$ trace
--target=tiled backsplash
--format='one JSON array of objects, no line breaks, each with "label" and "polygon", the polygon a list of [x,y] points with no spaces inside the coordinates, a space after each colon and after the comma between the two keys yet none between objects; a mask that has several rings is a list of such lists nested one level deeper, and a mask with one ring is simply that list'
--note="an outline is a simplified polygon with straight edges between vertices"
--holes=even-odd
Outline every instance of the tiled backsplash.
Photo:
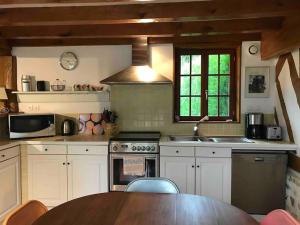
[{"label": "tiled backsplash", "polygon": [[[117,121],[121,130],[136,131],[153,131],[157,130],[162,132],[162,134],[192,134],[195,123],[173,123],[173,89],[172,85],[117,85],[112,86],[111,95],[111,109],[116,112],[119,117]],[[212,124],[205,123],[200,125],[200,132],[204,135],[244,135],[244,116],[243,114],[241,123],[210,123]],[[273,124],[274,116],[268,113],[265,117],[265,124]]]}]

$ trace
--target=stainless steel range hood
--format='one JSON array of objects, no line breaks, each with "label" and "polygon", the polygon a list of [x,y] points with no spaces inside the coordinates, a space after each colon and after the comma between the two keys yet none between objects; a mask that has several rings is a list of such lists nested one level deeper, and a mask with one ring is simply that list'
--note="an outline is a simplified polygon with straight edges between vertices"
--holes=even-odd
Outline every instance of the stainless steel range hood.
[{"label": "stainless steel range hood", "polygon": [[105,84],[111,85],[120,84],[170,84],[173,82],[166,77],[156,72],[149,66],[148,61],[148,47],[147,42],[140,42],[132,44],[132,66],[113,75],[99,82]]}]

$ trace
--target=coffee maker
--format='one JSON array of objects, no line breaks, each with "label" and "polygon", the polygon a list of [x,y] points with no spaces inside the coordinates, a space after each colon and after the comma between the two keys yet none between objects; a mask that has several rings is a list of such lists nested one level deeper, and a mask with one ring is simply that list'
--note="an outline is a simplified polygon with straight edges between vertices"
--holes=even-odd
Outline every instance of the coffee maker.
[{"label": "coffee maker", "polygon": [[265,138],[264,119],[264,115],[261,113],[247,113],[246,115],[246,119],[245,134],[247,138],[252,139],[263,139]]}]

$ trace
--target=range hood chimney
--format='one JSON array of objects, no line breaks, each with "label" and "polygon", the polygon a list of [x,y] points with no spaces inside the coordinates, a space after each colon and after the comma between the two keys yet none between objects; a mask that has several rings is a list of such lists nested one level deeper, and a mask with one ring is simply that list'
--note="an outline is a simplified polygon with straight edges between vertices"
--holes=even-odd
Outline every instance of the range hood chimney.
[{"label": "range hood chimney", "polygon": [[132,66],[113,75],[99,82],[105,84],[111,85],[118,84],[170,84],[173,82],[164,76],[156,72],[149,66],[148,61],[148,49],[147,38],[143,38],[142,40],[137,41],[132,44]]}]

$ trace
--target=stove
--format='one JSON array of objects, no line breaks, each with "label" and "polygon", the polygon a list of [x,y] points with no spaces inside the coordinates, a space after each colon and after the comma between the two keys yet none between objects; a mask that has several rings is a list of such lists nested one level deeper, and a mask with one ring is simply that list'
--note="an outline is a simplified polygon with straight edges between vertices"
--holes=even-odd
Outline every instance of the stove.
[{"label": "stove", "polygon": [[110,141],[110,147],[109,149],[111,153],[129,153],[142,154],[146,153],[155,154],[159,153],[159,144],[158,146],[159,140],[161,135],[160,132],[121,132],[116,136],[111,138]]},{"label": "stove", "polygon": [[[110,167],[110,191],[124,191],[129,183],[134,180],[141,177],[159,177],[159,141],[161,134],[158,132],[121,132],[116,136],[111,138],[109,147]],[[136,168],[137,166],[139,169],[135,171],[134,169],[132,172],[132,168]],[[131,169],[130,173],[127,171]],[[130,162],[128,166],[128,161]]]}]

